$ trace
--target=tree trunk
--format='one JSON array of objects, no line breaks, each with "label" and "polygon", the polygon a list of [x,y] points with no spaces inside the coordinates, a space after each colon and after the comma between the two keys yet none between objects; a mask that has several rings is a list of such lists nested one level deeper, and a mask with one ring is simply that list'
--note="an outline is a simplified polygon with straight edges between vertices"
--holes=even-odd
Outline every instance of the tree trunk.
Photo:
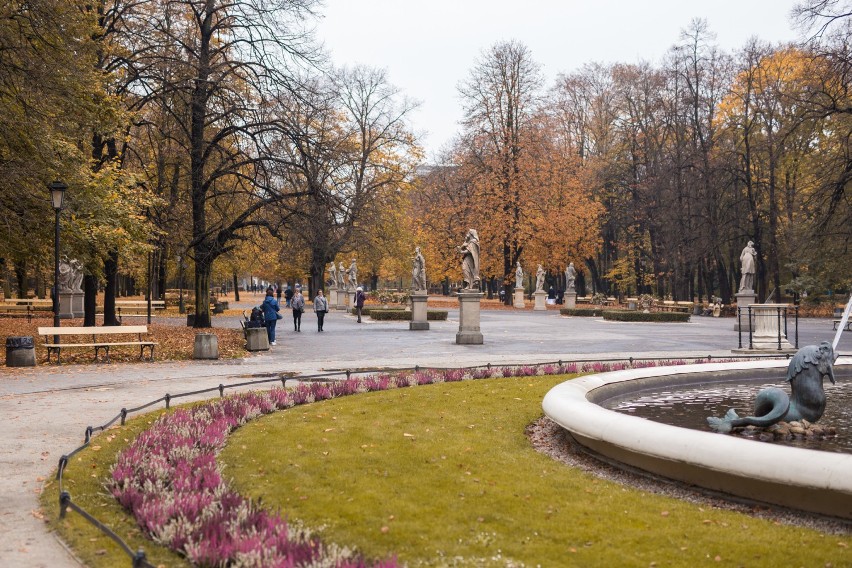
[{"label": "tree trunk", "polygon": [[84,327],[92,327],[96,326],[96,307],[98,284],[98,280],[96,276],[85,274],[83,280],[84,302]]},{"label": "tree trunk", "polygon": [[239,291],[238,276],[235,270],[232,274],[235,298],[235,302],[240,302]]},{"label": "tree trunk", "polygon": [[118,250],[111,250],[104,262],[105,282],[104,301],[104,326],[116,326],[120,325],[115,313],[115,302],[118,272]]},{"label": "tree trunk", "polygon": [[196,248],[195,279],[195,313],[194,328],[212,328],[212,322],[210,308],[210,298],[209,294],[210,278],[212,267],[207,261],[205,256]]},{"label": "tree trunk", "polygon": [[22,299],[27,297],[26,267],[26,261],[20,261],[15,263],[15,272],[17,280],[18,290],[18,297]]}]

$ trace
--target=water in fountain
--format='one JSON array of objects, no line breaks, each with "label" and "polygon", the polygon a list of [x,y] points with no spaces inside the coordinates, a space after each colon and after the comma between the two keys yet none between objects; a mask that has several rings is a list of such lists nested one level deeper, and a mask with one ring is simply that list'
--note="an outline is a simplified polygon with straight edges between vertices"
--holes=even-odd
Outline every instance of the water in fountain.
[{"label": "water in fountain", "polygon": [[[613,397],[599,403],[605,408],[663,423],[697,430],[710,431],[706,420],[706,416],[722,416],[731,408],[735,408],[740,415],[748,415],[752,413],[755,396],[762,389],[771,386],[780,387],[789,393],[789,384],[784,382],[782,375],[776,381],[767,383],[766,379],[753,381],[738,380],[686,385],[680,388],[669,385],[657,389],[636,391]],[[852,371],[836,368],[837,385],[832,385],[826,380],[824,384],[828,404],[819,424],[836,428],[838,436],[824,439],[802,438],[772,442],[799,447],[833,452],[852,453]]]}]

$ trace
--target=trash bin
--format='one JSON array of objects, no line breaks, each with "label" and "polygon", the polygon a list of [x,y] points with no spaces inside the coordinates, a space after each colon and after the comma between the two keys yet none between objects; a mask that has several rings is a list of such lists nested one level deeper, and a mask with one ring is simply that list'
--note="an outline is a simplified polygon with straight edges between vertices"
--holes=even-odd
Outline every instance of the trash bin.
[{"label": "trash bin", "polygon": [[23,367],[36,365],[33,336],[19,336],[17,337],[7,337],[6,342],[6,367]]}]

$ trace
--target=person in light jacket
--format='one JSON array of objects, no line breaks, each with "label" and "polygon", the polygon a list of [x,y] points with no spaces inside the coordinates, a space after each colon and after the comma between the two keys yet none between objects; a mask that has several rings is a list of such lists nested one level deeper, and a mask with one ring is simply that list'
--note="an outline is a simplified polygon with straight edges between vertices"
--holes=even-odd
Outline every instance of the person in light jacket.
[{"label": "person in light jacket", "polygon": [[319,289],[313,303],[314,310],[317,316],[318,332],[323,332],[324,317],[328,310],[328,303],[326,298],[324,297],[322,289]]},{"label": "person in light jacket", "polygon": [[269,343],[272,347],[276,345],[276,327],[279,309],[279,305],[274,296],[274,292],[272,287],[268,287],[266,291],[265,299],[261,305],[264,315],[264,319],[268,336]]},{"label": "person in light jacket", "polygon": [[300,332],[301,317],[304,310],[305,303],[301,288],[297,285],[291,302],[291,306],[293,314],[294,326],[294,331]]}]

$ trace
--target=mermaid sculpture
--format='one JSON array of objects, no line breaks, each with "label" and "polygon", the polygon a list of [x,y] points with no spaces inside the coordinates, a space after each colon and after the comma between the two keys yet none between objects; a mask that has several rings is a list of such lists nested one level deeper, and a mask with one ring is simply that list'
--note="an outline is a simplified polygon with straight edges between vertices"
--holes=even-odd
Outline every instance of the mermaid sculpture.
[{"label": "mermaid sculpture", "polygon": [[772,387],[761,390],[756,396],[753,416],[739,417],[734,409],[730,409],[723,418],[707,417],[710,428],[720,433],[729,433],[733,428],[751,425],[766,427],[782,421],[795,421],[804,419],[810,422],[817,422],[825,410],[826,398],[823,386],[823,379],[826,374],[833,385],[835,381],[833,370],[834,351],[831,343],[823,342],[819,345],[812,345],[804,347],[797,352],[789,363],[786,378],[792,384],[790,397],[781,389]]}]

